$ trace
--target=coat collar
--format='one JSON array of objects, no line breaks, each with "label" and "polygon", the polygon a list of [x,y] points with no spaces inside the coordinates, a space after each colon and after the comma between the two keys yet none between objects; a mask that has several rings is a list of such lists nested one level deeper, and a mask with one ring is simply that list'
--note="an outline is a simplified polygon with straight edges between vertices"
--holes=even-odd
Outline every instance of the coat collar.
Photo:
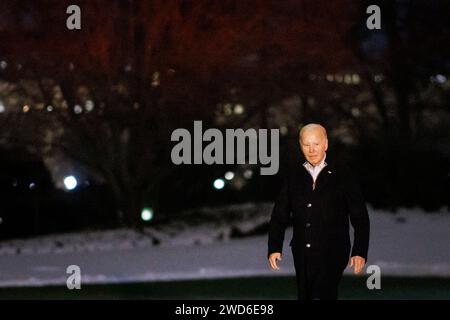
[{"label": "coat collar", "polygon": [[[317,165],[319,167],[323,170],[327,165],[326,159],[327,155],[325,152],[325,155],[321,162]],[[315,170],[314,169],[314,168],[308,161],[304,161],[303,166],[309,171]]]},{"label": "coat collar", "polygon": [[[332,156],[327,153],[326,159],[326,166],[322,169],[317,178],[316,182],[316,186],[315,190],[323,190],[326,186],[330,180],[329,178],[335,174],[334,169],[335,171],[335,162]],[[301,159],[296,165],[301,177],[304,182],[312,187],[313,180],[310,174],[307,170],[303,165],[306,160],[303,155]]]}]

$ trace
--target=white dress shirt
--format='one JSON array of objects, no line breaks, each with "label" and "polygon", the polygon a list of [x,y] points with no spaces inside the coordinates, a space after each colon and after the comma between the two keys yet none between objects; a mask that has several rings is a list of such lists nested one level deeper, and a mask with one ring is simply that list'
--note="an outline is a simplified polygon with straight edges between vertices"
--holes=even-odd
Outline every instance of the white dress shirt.
[{"label": "white dress shirt", "polygon": [[315,187],[315,183],[317,178],[319,174],[326,165],[327,167],[327,163],[325,161],[326,157],[326,153],[324,157],[322,160],[318,165],[314,166],[307,161],[303,163],[303,165],[308,172],[309,172],[313,179],[313,188]]}]

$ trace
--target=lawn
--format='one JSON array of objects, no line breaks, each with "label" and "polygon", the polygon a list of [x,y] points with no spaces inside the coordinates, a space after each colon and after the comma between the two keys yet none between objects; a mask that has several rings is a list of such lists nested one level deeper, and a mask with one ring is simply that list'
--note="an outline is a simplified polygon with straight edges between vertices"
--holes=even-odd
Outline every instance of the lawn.
[{"label": "lawn", "polygon": [[[270,300],[283,299],[296,299],[295,277],[290,276],[284,277],[257,277],[204,280],[147,282],[143,283],[110,284],[100,285],[82,285],[81,290],[69,290],[63,286],[27,287],[0,288],[0,299],[170,299],[266,299]],[[340,291],[340,299],[450,299],[450,279],[440,278],[416,278],[382,277],[380,290],[368,290],[365,284],[366,278],[345,276],[341,282]]]}]

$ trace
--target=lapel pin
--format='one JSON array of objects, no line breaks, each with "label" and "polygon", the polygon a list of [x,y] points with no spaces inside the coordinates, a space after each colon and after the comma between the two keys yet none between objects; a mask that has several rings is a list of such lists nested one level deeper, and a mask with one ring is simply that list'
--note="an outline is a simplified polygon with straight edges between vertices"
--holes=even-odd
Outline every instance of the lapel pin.
[{"label": "lapel pin", "polygon": [[333,172],[329,171],[328,170],[328,174],[331,174]]}]

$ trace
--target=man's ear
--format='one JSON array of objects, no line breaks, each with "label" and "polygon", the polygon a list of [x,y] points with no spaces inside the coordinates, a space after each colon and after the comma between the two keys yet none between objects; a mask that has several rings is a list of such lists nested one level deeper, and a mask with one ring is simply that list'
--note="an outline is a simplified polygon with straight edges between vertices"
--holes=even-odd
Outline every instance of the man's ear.
[{"label": "man's ear", "polygon": [[325,151],[329,150],[328,149],[328,139],[326,139],[325,144]]}]

